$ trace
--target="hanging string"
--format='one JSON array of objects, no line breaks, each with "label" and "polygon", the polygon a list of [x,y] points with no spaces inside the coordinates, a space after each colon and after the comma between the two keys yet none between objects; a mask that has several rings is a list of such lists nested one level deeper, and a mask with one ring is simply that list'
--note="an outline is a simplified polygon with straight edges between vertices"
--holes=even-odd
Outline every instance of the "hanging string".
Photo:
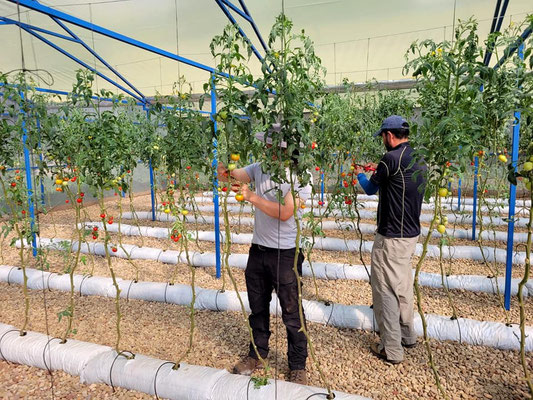
[{"label": "hanging string", "polygon": [[[176,55],[180,55],[179,46],[179,23],[178,4],[178,0],[175,0],[175,16],[176,36]],[[180,81],[181,77],[181,71],[180,66],[181,68],[181,62],[178,61],[177,63],[178,77],[178,81]]]},{"label": "hanging string", "polygon": [[[280,236],[281,226],[280,228],[281,220],[281,203],[279,203],[278,210],[277,229],[278,227],[277,242],[278,244],[276,272],[277,279],[276,284],[276,300],[275,337],[275,374],[274,378],[275,398],[277,400],[278,396],[278,387],[277,383],[279,370],[278,361],[279,335],[279,313],[278,311],[279,307],[280,269],[280,260],[281,256],[280,243],[281,240]],[[283,136],[279,136],[280,144],[278,147],[278,158],[281,170],[283,168],[282,151],[281,143]],[[283,32],[281,39],[281,51],[284,52],[285,43],[284,30],[284,25],[282,25]],[[285,2],[282,0],[282,15],[284,20],[285,14]],[[283,121],[281,121],[280,132],[281,134],[283,131]],[[282,71],[285,69],[285,63],[282,61]],[[278,96],[283,96],[282,89],[278,94]],[[285,76],[285,72],[281,74],[282,78]],[[295,252],[295,257],[299,256]],[[282,111],[282,120],[284,117]],[[286,57],[282,56],[282,60]]]},{"label": "hanging string", "polygon": [[[95,46],[94,31],[92,27],[93,21],[92,7],[92,3],[88,3],[91,27],[91,33],[92,49],[95,50]],[[98,76],[96,73],[95,76],[95,82],[97,95],[99,92],[98,80]],[[96,71],[97,69],[96,56],[93,56],[94,68]],[[98,102],[98,109],[100,106],[100,102]]]}]

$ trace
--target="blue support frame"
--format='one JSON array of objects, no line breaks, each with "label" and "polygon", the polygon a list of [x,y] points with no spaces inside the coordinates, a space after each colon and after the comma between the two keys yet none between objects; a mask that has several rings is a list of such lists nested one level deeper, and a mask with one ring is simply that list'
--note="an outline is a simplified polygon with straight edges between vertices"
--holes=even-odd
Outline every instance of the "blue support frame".
[{"label": "blue support frame", "polygon": [[472,233],[471,240],[475,240],[476,238],[476,231],[477,209],[477,201],[478,179],[479,159],[476,155],[474,162],[475,163],[474,168],[474,176],[473,199],[473,208],[472,229]]},{"label": "blue support frame", "polygon": [[117,76],[141,97],[142,102],[146,103],[146,99],[144,95],[124,77],[115,69],[101,57],[91,48],[64,24],[61,21],[54,17],[51,17],[54,21],[68,33],[73,38],[96,58]]},{"label": "blue support frame", "polygon": [[216,277],[218,280],[221,276],[221,259],[220,236],[219,206],[218,185],[218,175],[217,171],[218,163],[218,134],[217,136],[218,128],[215,116],[217,111],[216,96],[216,90],[214,78],[212,74],[211,83],[212,81],[211,96],[211,120],[213,121],[214,127],[215,137],[213,141],[213,159],[212,166],[214,175],[213,186],[214,219],[216,255]]},{"label": "blue support frame", "polygon": [[[251,22],[252,18],[247,15],[241,11],[233,4],[226,0],[215,0],[216,4],[220,7],[222,11],[230,21],[237,29],[240,35],[247,41],[251,48],[255,56],[262,62],[263,58],[251,41],[244,32],[235,19],[231,14],[226,6],[228,6],[248,21]],[[265,42],[262,42],[263,47]]]},{"label": "blue support frame", "polygon": [[[210,73],[213,80],[214,74],[229,78],[228,74],[217,71],[211,67],[180,56],[104,28],[43,5],[36,0],[6,0],[23,6],[31,10],[47,15],[71,36],[70,37],[59,33],[20,22],[4,17],[0,17],[0,25],[14,24],[64,55],[123,91],[138,101],[137,105],[142,105],[146,111],[147,98],[138,90],[123,76],[100,56],[71,30],[63,22],[69,23],[90,31],[119,41],[176,61],[195,67]],[[132,91],[123,86],[47,39],[38,32],[80,44],[128,86]],[[258,59],[262,61],[262,56],[244,33],[230,13],[227,6],[250,23],[262,46],[267,51],[267,47],[254,21],[243,0],[239,0],[242,10],[228,0],[215,0],[229,20],[234,24],[244,39],[249,43]],[[215,219],[217,266],[217,278],[221,277],[220,236],[218,194],[218,182],[216,174],[217,148],[217,142],[215,138],[214,143],[214,159],[215,177],[214,181]],[[155,220],[155,208],[154,175],[151,160],[149,166],[152,209],[152,220]],[[216,113],[216,92],[213,84],[211,96],[212,106],[211,112],[208,112],[213,120]],[[67,92],[38,88],[40,92],[68,95]],[[27,174],[31,177],[31,168],[26,168]],[[31,191],[31,180],[27,189]],[[35,218],[32,213],[32,225]],[[217,125],[214,121],[216,133]]]},{"label": "blue support frame", "polygon": [[458,201],[457,205],[459,212],[461,208],[461,199],[462,185],[462,181],[460,177],[458,180],[458,195],[457,193]]},{"label": "blue support frame", "polygon": [[[27,145],[28,136],[27,135],[26,121],[25,118],[26,114],[23,107],[21,107],[20,112],[23,116],[22,121],[22,125],[23,135],[22,139],[23,145],[24,159],[25,173],[28,197],[28,208],[30,219],[31,219],[30,228],[32,232],[32,252],[34,257],[37,256],[37,250],[36,235],[34,231],[35,225],[35,218],[34,199],[33,184],[32,180],[30,151]],[[20,90],[20,96],[23,101],[25,100],[24,93]]]},{"label": "blue support frame", "polygon": [[[508,220],[507,245],[506,269],[505,282],[504,305],[506,310],[510,310],[511,287],[512,273],[512,265],[514,238],[515,208],[516,198],[516,186],[510,183],[509,209]],[[516,110],[514,114],[515,120],[513,126],[512,146],[511,161],[515,171],[517,171],[518,154],[519,150],[521,112]],[[523,50],[525,45],[521,44],[518,50],[520,59],[523,59],[524,55]]]}]

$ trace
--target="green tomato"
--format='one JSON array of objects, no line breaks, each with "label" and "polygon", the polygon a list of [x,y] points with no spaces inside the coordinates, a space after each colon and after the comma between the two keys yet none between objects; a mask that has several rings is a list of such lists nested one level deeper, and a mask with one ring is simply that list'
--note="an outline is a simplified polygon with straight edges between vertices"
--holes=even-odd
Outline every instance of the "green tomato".
[{"label": "green tomato", "polygon": [[237,166],[236,165],[235,163],[232,163],[228,164],[228,170],[230,171],[235,170]]},{"label": "green tomato", "polygon": [[525,162],[523,166],[524,171],[529,171],[533,170],[533,162]]}]

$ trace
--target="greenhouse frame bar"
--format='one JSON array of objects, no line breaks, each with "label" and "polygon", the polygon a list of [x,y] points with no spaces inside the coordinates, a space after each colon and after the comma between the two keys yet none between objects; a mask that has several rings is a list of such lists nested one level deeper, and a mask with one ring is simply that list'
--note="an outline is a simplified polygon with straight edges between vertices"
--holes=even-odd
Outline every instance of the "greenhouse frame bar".
[{"label": "greenhouse frame bar", "polygon": [[[0,25],[15,25],[26,32],[42,41],[85,68],[90,70],[102,78],[137,100],[137,104],[145,109],[149,101],[141,92],[83,41],[62,22],[66,22],[121,42],[205,71],[210,73],[212,80],[215,74],[228,78],[231,76],[206,65],[164,50],[91,23],[41,4],[36,0],[4,0],[47,15],[69,34],[69,36],[0,16]],[[41,33],[79,44],[100,61],[124,83],[130,88],[128,89],[42,36]],[[261,61],[263,58],[231,14],[230,9],[250,23],[264,50],[269,51],[256,25],[243,0],[239,0],[242,10],[228,0],[214,0],[229,20],[237,29],[239,33],[250,45],[257,58]],[[512,264],[513,240],[515,211],[516,189],[515,185],[510,184],[509,217],[507,251],[507,260],[505,282],[505,308],[510,309],[510,291]],[[221,275],[220,234],[219,216],[217,167],[217,140],[212,141],[214,157],[212,166],[214,171],[213,194],[216,239],[216,275],[218,279]],[[512,162],[515,167],[518,154],[515,150],[519,140],[520,112],[518,109],[515,113],[515,122],[513,126],[513,143]],[[508,0],[506,0],[500,11],[498,2],[490,32],[499,31],[507,6]],[[33,193],[31,181],[31,164],[29,150],[24,145],[24,154],[26,169],[27,190],[31,200]],[[498,68],[501,64],[517,50],[522,58],[521,43],[516,42],[508,47],[494,68]],[[211,107],[210,116],[213,121],[215,132],[217,132],[217,124],[214,116],[216,112],[216,94],[215,89],[212,85],[211,94]],[[152,209],[152,219],[155,219],[155,202],[153,170],[149,162]],[[477,188],[474,187],[474,207],[472,231],[472,239],[475,240],[475,228]],[[34,88],[40,92],[68,95],[68,92],[42,88]],[[530,35],[532,30],[530,25],[521,36],[522,43]],[[30,215],[33,225],[35,217],[32,203],[30,207]],[[321,175],[322,200],[324,190],[323,173]],[[487,55],[486,63],[490,62],[490,51]],[[113,101],[110,99],[97,98],[103,101]]]}]

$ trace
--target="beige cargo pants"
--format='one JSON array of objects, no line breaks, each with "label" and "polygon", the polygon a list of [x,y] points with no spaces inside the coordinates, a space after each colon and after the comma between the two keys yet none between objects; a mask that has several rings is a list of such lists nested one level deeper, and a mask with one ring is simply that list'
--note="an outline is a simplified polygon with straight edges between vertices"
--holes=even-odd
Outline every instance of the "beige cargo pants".
[{"label": "beige cargo pants", "polygon": [[374,315],[379,329],[381,341],[379,349],[384,349],[388,359],[402,361],[404,357],[402,343],[406,345],[414,344],[417,338],[414,328],[413,319],[414,315],[413,304],[413,281],[411,261],[419,236],[412,238],[388,238],[377,233],[372,250],[371,263],[371,280]]}]

